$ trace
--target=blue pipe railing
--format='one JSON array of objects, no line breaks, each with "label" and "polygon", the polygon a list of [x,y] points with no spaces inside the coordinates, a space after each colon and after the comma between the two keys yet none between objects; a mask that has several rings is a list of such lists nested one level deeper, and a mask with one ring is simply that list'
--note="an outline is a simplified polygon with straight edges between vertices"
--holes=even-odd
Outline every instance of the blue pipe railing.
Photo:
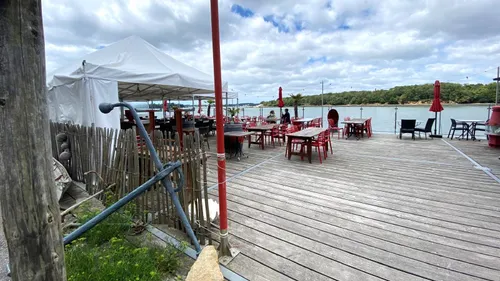
[{"label": "blue pipe railing", "polygon": [[[70,243],[125,205],[143,193],[160,180],[166,190],[170,195],[181,221],[194,245],[197,252],[201,253],[201,248],[185,213],[184,212],[176,192],[180,190],[184,182],[181,167],[181,161],[173,162],[163,165],[158,155],[146,130],[134,108],[129,104],[125,102],[115,103],[116,104],[102,103],[99,106],[100,111],[105,114],[109,113],[116,107],[127,107],[131,112],[135,121],[140,134],[144,139],[158,173],[152,178],[97,215],[97,216],[85,223],[64,238],[64,245]],[[176,171],[179,176],[179,181],[177,185],[177,189],[174,189],[171,181],[167,176]]]}]

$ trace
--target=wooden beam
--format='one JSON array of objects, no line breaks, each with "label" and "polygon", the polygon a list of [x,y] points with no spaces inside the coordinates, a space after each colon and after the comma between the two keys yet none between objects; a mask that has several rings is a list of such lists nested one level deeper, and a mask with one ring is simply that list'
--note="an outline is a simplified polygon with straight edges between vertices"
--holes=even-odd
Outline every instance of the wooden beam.
[{"label": "wooden beam", "polygon": [[55,185],[52,173],[52,165],[46,89],[44,37],[42,19],[41,0],[10,0],[0,2],[0,202],[9,254],[12,281],[28,280],[39,281],[54,280],[52,281],[67,280],[64,264],[64,251],[61,230],[61,219],[55,192]]}]

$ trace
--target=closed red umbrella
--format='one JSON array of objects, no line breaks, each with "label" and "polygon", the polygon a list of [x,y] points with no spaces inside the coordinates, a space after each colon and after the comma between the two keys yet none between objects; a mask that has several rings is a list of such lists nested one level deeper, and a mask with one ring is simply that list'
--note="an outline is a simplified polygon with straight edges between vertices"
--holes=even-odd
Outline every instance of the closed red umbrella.
[{"label": "closed red umbrella", "polygon": [[443,108],[441,104],[440,97],[440,83],[437,79],[434,84],[434,98],[431,106],[429,110],[429,111],[434,112],[435,112],[435,123],[434,121],[435,126],[434,131],[434,135],[431,135],[431,137],[442,137],[439,135],[437,135],[437,113],[443,111]]},{"label": "closed red umbrella", "polygon": [[166,100],[164,100],[163,105],[163,109],[164,111],[168,111],[168,101]]},{"label": "closed red umbrella", "polygon": [[166,113],[168,110],[168,104],[167,100],[164,100],[163,103],[163,116],[165,120],[166,118]]},{"label": "closed red umbrella", "polygon": [[202,103],[201,99],[199,99],[198,108],[199,106],[198,111],[198,113],[201,114],[202,110]]},{"label": "closed red umbrella", "polygon": [[282,87],[279,87],[278,104],[279,109],[280,107],[280,121],[282,118],[282,108],[284,105],[283,99],[282,96]]},{"label": "closed red umbrella", "polygon": [[434,98],[431,106],[429,110],[429,111],[437,113],[437,112],[441,112],[443,109],[443,108],[440,101],[440,83],[437,79],[434,84]]},{"label": "closed red umbrella", "polygon": [[282,87],[279,87],[278,105],[278,107],[282,108],[283,106],[284,108],[284,104],[282,96]]}]

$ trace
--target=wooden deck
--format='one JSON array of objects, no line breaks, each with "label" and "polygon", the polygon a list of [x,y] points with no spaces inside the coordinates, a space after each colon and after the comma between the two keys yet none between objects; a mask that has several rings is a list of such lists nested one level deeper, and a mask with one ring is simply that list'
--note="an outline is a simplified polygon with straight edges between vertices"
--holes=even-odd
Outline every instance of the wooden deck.
[{"label": "wooden deck", "polygon": [[[500,176],[500,150],[489,149],[486,142],[458,141],[397,139],[394,135],[374,135],[372,139],[352,140],[333,140],[333,153],[320,165],[314,150],[312,165],[294,155],[290,161],[284,157],[284,146],[262,150],[256,146],[248,150],[246,143],[243,151],[249,155],[249,159],[227,161],[227,184],[230,242],[242,252],[227,266],[249,280],[496,280],[500,280],[500,184],[448,144],[452,144],[482,166],[490,168],[493,174]],[[216,176],[216,157],[210,157],[209,165],[211,196],[217,199]],[[215,156],[215,144],[211,143],[211,153]]]}]

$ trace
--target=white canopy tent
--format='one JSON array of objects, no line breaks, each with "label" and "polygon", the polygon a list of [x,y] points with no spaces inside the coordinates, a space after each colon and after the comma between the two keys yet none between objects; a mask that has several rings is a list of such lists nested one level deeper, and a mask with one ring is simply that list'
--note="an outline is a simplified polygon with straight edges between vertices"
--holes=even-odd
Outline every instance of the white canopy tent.
[{"label": "white canopy tent", "polygon": [[[213,97],[214,90],[213,77],[194,68],[184,64],[164,53],[138,36],[131,36],[90,54],[59,69],[49,75],[48,93],[50,118],[54,121],[61,122],[70,122],[88,126],[93,123],[99,127],[120,128],[120,111],[116,110],[106,115],[101,113],[98,108],[99,103],[104,102],[161,100],[166,99],[179,100]],[[224,83],[223,91],[227,92],[227,83]]]}]

